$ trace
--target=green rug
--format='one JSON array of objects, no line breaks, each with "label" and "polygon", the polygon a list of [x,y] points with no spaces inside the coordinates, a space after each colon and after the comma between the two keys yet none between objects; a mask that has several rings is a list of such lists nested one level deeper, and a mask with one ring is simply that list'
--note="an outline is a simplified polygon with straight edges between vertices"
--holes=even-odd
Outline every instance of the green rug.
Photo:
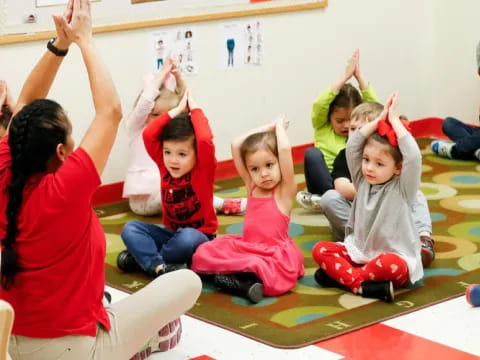
[{"label": "green rug", "polygon": [[[425,270],[425,277],[422,283],[396,292],[395,303],[389,304],[359,297],[338,289],[322,288],[314,282],[313,274],[317,267],[311,256],[311,250],[316,241],[332,239],[326,219],[323,215],[309,213],[299,208],[292,210],[290,233],[302,250],[305,257],[306,274],[289,294],[277,297],[269,297],[254,305],[241,298],[220,293],[210,284],[204,284],[201,296],[189,315],[276,347],[292,348],[304,346],[437,303],[463,294],[467,284],[480,282],[480,253],[478,247],[480,240],[480,163],[476,162],[446,160],[434,156],[429,149],[427,141],[420,141],[423,156],[422,190],[429,201],[437,256],[431,267]],[[126,202],[96,208],[107,235],[108,243],[106,263],[106,280],[109,285],[130,292],[138,291],[150,281],[143,274],[123,274],[115,266],[116,256],[124,247],[119,235],[125,221],[142,218],[130,213]],[[216,194],[223,197],[241,197],[246,195],[239,179],[231,179],[216,183]],[[232,233],[241,234],[243,217],[239,216],[219,216],[219,234]],[[301,165],[296,167],[299,190],[305,186]],[[143,218],[147,222],[160,223],[160,218]]]}]

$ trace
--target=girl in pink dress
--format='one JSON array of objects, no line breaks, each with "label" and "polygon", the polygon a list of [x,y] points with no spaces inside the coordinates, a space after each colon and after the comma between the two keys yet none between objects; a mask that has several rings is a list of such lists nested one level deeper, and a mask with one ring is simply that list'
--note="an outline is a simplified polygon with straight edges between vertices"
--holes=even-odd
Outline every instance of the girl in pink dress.
[{"label": "girl in pink dress", "polygon": [[297,245],[293,242],[288,233],[290,214],[296,192],[296,187],[291,149],[286,132],[288,124],[284,117],[280,117],[276,122],[255,130],[234,140],[232,144],[232,152],[234,163],[248,190],[248,199],[242,236],[230,234],[223,235],[198,247],[193,257],[192,270],[202,274],[214,274],[213,281],[220,289],[249,299],[255,303],[260,301],[264,295],[275,296],[289,291],[295,286],[297,279],[304,274],[303,256]]}]

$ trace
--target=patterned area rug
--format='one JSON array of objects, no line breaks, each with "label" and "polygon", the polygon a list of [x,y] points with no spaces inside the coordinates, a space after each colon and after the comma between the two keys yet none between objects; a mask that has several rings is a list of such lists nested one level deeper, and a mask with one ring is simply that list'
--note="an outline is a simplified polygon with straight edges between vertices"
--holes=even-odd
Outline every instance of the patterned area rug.
[{"label": "patterned area rug", "polygon": [[[425,270],[425,280],[408,289],[397,291],[395,302],[391,304],[359,297],[338,289],[323,288],[315,283],[313,276],[317,266],[311,257],[311,250],[316,241],[332,239],[326,218],[320,214],[307,212],[299,208],[292,210],[290,233],[304,253],[306,274],[289,294],[277,297],[269,297],[254,305],[241,298],[217,292],[213,285],[204,283],[203,293],[189,315],[225,328],[276,347],[292,348],[304,346],[443,301],[463,294],[467,284],[480,282],[480,254],[478,246],[480,241],[480,163],[474,162],[445,160],[434,156],[429,149],[427,140],[419,140],[423,155],[422,190],[429,201],[437,256],[431,267]],[[150,281],[143,274],[123,274],[115,266],[116,256],[124,247],[119,235],[125,221],[141,218],[129,212],[127,203],[123,202],[96,208],[107,235],[108,245],[106,264],[106,280],[109,285],[130,292],[138,291]],[[216,186],[216,194],[223,197],[242,197],[246,195],[239,178],[218,182]],[[242,216],[219,216],[219,234],[231,233],[240,234],[242,230]],[[300,164],[296,169],[299,189],[306,187]],[[160,223],[160,218],[144,218],[147,222]]]}]

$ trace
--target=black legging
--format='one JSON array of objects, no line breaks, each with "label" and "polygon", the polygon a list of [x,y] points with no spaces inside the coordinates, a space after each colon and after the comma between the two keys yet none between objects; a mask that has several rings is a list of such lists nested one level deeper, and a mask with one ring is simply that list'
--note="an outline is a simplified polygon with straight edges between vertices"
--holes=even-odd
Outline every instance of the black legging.
[{"label": "black legging", "polygon": [[325,161],[323,153],[317,147],[310,147],[305,151],[304,158],[304,172],[308,191],[313,194],[323,195],[328,190],[333,189],[333,180]]}]

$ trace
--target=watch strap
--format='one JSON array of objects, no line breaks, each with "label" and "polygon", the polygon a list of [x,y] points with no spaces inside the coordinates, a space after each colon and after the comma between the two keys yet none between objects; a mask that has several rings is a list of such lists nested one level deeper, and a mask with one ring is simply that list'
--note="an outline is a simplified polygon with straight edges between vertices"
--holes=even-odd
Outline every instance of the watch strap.
[{"label": "watch strap", "polygon": [[56,39],[57,38],[53,38],[49,40],[47,44],[47,49],[57,56],[63,56],[67,55],[68,51],[68,47],[67,49],[60,49],[58,48],[53,44]]}]

